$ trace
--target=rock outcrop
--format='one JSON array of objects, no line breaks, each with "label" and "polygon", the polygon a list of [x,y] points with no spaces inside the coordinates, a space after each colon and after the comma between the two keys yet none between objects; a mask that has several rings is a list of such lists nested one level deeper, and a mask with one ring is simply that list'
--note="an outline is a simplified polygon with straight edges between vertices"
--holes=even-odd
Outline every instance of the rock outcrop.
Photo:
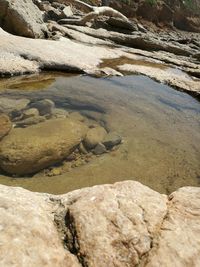
[{"label": "rock outcrop", "polygon": [[181,188],[168,197],[160,194],[137,182],[128,181],[109,185],[104,185],[81,189],[61,196],[33,193],[20,188],[14,188],[0,185],[0,204],[1,212],[0,223],[1,229],[0,234],[1,244],[0,265],[8,267],[15,266],[28,267],[52,266],[79,267],[83,266],[94,267],[118,266],[123,267],[146,266],[150,267],[159,266],[169,267],[174,266],[180,267],[187,266],[199,266],[200,241],[200,227],[199,223],[200,215],[199,207],[200,203],[199,198],[200,189],[192,187]]},{"label": "rock outcrop", "polygon": [[11,174],[22,175],[33,173],[58,162],[62,160],[72,153],[82,140],[86,134],[87,128],[84,124],[79,123],[70,119],[64,118],[66,119],[54,119],[24,128],[16,128],[11,131],[9,135],[2,139],[0,149],[0,165],[3,170]]},{"label": "rock outcrop", "polygon": [[109,3],[113,8],[115,8],[127,16],[130,17],[142,18],[146,20],[154,23],[161,26],[166,25],[173,27],[175,26],[178,29],[186,31],[200,32],[200,6],[199,1],[194,0],[184,1],[178,0],[174,1],[168,0],[148,0],[126,1],[110,0]]},{"label": "rock outcrop", "polygon": [[[134,73],[139,73],[147,75],[159,81],[165,82],[178,89],[184,90],[199,96],[200,88],[199,84],[200,70],[198,62],[198,48],[200,45],[196,39],[188,39],[189,45],[185,44],[181,44],[182,40],[174,36],[170,43],[166,36],[161,36],[158,40],[154,34],[135,33],[131,35],[113,32],[102,29],[95,30],[88,27],[75,26],[71,25],[67,27],[57,26],[62,31],[79,42],[63,38],[57,41],[49,40],[35,40],[11,35],[7,33],[0,28],[0,35],[1,39],[0,46],[1,51],[0,58],[0,76],[10,76],[37,72],[41,70],[57,70],[70,72],[85,73],[99,76],[106,75],[122,75],[118,67],[126,74],[126,69],[122,65],[127,63],[131,63],[131,68],[127,69]],[[100,44],[107,44],[111,41],[121,45],[125,45],[130,47],[112,47],[100,46]],[[160,66],[164,63],[166,68],[162,67],[162,71],[158,71],[159,75],[154,75],[156,68],[160,70]],[[177,66],[181,70],[183,75],[179,75],[176,70]],[[146,61],[150,62],[150,67],[146,72]],[[106,63],[105,59],[113,59],[117,59]],[[186,73],[193,75],[196,79],[192,79]]]},{"label": "rock outcrop", "polygon": [[16,1],[8,0],[1,0],[0,5],[0,27],[9,32],[17,35],[22,36],[33,38],[41,38],[45,37],[45,33],[47,33],[47,29],[43,21],[42,14],[38,8],[32,1],[32,0],[27,1],[25,0],[14,0]]}]

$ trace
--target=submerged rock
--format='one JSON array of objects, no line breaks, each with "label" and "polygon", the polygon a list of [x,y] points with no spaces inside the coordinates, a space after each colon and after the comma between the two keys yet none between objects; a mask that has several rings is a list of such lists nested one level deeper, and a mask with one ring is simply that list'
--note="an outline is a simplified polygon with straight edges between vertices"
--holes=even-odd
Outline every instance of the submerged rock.
[{"label": "submerged rock", "polygon": [[30,174],[52,165],[62,160],[68,156],[82,140],[86,134],[87,128],[84,124],[79,123],[69,119],[54,119],[25,128],[16,128],[6,137],[2,140],[0,150],[0,167],[5,171],[11,174],[21,175]]},{"label": "submerged rock", "polygon": [[31,103],[29,106],[30,108],[34,108],[38,109],[39,113],[41,116],[49,114],[51,114],[53,109],[55,106],[54,102],[52,100],[48,99],[42,99],[44,100],[40,100],[36,102]]},{"label": "submerged rock", "polygon": [[19,111],[25,109],[30,102],[28,99],[22,99],[24,98],[18,99],[13,99],[5,97],[1,97],[0,100],[0,112],[9,113],[13,111]]},{"label": "submerged rock", "polygon": [[31,108],[26,110],[23,112],[23,117],[24,119],[32,117],[39,116],[39,112],[38,109],[35,108]]},{"label": "submerged rock", "polygon": [[64,118],[69,117],[69,113],[65,110],[64,109],[54,108],[52,111],[52,113],[53,117],[58,118]]},{"label": "submerged rock", "polygon": [[45,121],[47,119],[43,116],[36,115],[38,116],[34,116],[28,117],[22,120],[20,120],[16,122],[16,126],[21,127],[25,127],[36,124],[40,123]]},{"label": "submerged rock", "polygon": [[84,144],[81,142],[79,146],[79,152],[82,154],[87,154],[88,153],[85,147],[84,148]]},{"label": "submerged rock", "polygon": [[0,140],[6,135],[9,133],[12,127],[12,124],[9,117],[8,116],[4,114],[0,114]]},{"label": "submerged rock", "polygon": [[105,129],[103,127],[97,126],[97,127],[90,129],[89,130],[84,140],[84,143],[86,147],[90,149],[95,147],[97,144],[102,142],[107,133]]},{"label": "submerged rock", "polygon": [[93,153],[96,155],[100,155],[107,152],[106,148],[102,143],[98,143],[100,144],[96,144],[98,145],[94,148]]},{"label": "submerged rock", "polygon": [[122,141],[122,137],[118,134],[114,132],[111,132],[107,134],[102,143],[104,144],[104,145],[107,149],[111,149],[115,146],[120,144]]},{"label": "submerged rock", "polygon": [[13,261],[16,266],[25,267],[45,266],[52,267],[58,266],[73,267],[87,266],[92,267],[112,267],[116,266],[125,267],[143,266],[152,267],[162,266],[166,267],[177,266],[200,266],[200,260],[198,256],[200,252],[199,242],[200,238],[200,208],[200,188],[186,187],[180,189],[169,196],[160,194],[137,182],[131,181],[126,181],[110,185],[103,185],[77,190],[64,195],[57,196],[30,192],[21,188],[14,188],[0,185],[0,207],[1,211],[0,222],[1,227],[0,236],[1,241],[0,266],[13,267]]}]

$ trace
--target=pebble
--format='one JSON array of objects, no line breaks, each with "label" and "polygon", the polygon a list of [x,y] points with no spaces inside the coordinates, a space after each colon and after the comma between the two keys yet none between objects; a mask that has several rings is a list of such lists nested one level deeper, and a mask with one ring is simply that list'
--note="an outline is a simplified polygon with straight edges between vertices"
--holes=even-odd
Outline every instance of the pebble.
[{"label": "pebble", "polygon": [[107,152],[106,147],[101,143],[100,143],[94,148],[93,153],[96,155],[100,155]]},{"label": "pebble", "polygon": [[107,134],[102,142],[105,146],[106,148],[110,150],[111,149],[115,146],[120,144],[122,141],[122,137],[118,134],[115,132],[111,132]]}]

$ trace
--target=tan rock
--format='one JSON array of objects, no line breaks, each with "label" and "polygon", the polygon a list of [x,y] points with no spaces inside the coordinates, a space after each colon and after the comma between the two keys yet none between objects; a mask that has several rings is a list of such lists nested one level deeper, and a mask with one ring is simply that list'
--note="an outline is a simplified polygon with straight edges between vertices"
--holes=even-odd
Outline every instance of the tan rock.
[{"label": "tan rock", "polygon": [[0,139],[1,139],[10,132],[11,128],[12,128],[12,124],[8,116],[4,114],[0,114]]},{"label": "tan rock", "polygon": [[23,119],[29,118],[32,117],[39,116],[39,112],[38,109],[34,108],[32,108],[25,110],[23,113]]},{"label": "tan rock", "polygon": [[13,99],[5,97],[1,97],[0,100],[0,111],[2,112],[9,113],[13,111],[14,109],[14,111],[18,111],[22,110],[26,108],[30,101],[27,99],[22,98],[20,99]]},{"label": "tan rock", "polygon": [[12,174],[22,175],[26,174],[33,173],[58,162],[68,156],[84,137],[86,132],[86,126],[82,124],[69,119],[53,119],[42,123],[25,128],[17,128],[12,131],[9,136],[6,137],[2,140],[0,150],[0,166],[5,171]]},{"label": "tan rock", "polygon": [[89,130],[84,140],[84,144],[85,144],[87,148],[94,148],[97,144],[102,142],[107,133],[106,131],[103,127],[97,126],[97,127],[90,129]]},{"label": "tan rock", "polygon": [[157,267],[164,266],[168,267],[175,266],[179,267],[188,266],[200,266],[200,259],[195,255],[199,255],[200,251],[200,241],[199,237],[200,231],[200,210],[199,208],[200,204],[200,200],[199,196],[200,192],[200,188],[188,187],[184,187],[173,193],[169,197],[168,211],[167,215],[164,220],[158,237],[157,242],[150,253],[147,262],[145,266],[152,267]]},{"label": "tan rock", "polygon": [[86,266],[91,267],[108,267],[161,266],[169,267],[174,266],[181,267],[186,266],[191,267],[200,265],[199,255],[200,251],[200,212],[199,208],[200,204],[200,188],[189,187],[181,188],[170,196],[162,195],[137,182],[131,181],[127,181],[109,185],[104,185],[81,189],[63,195],[55,196],[30,192],[20,188],[13,188],[0,185],[0,206],[1,210],[0,223],[0,237],[1,243],[0,266],[13,267],[13,266],[28,267],[59,266],[74,267]]},{"label": "tan rock", "polygon": [[42,14],[36,5],[33,4],[32,0],[28,1],[22,0],[14,0],[16,1],[8,0],[1,0],[0,5],[0,26],[4,28],[7,31],[17,35],[34,38],[39,38],[44,37],[44,32],[48,30],[47,29],[43,21]]},{"label": "tan rock", "polygon": [[0,266],[9,267],[54,267],[79,267],[81,266],[75,256],[68,251],[64,249],[62,242],[59,237],[58,233],[53,220],[53,214],[51,214],[51,205],[48,200],[48,196],[44,196],[24,190],[25,189],[18,188],[14,189],[10,187],[0,186],[0,208],[1,212],[0,221],[0,245],[1,249],[0,258]]}]

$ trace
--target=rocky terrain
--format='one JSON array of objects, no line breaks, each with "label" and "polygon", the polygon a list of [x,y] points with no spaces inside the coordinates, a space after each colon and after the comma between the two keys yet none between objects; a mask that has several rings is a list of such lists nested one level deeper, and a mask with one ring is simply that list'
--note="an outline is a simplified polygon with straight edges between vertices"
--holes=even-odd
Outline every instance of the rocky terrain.
[{"label": "rocky terrain", "polygon": [[[0,72],[1,76],[8,76],[32,73],[38,72],[42,70],[57,70],[80,73],[84,73],[97,76],[108,75],[121,75],[131,73],[144,74],[158,81],[166,83],[180,90],[186,91],[196,96],[199,96],[200,87],[199,76],[200,78],[199,56],[200,42],[198,33],[181,32],[174,29],[173,30],[152,27],[127,18],[121,14],[109,7],[86,7],[87,11],[83,11],[85,6],[76,2],[70,5],[65,1],[54,2],[50,1],[31,1],[27,4],[24,0],[18,0],[14,3],[9,0],[1,0],[0,17],[0,25],[2,28],[0,31],[1,40],[0,45]],[[30,39],[32,38],[43,38],[41,39]]]},{"label": "rocky terrain", "polygon": [[35,193],[19,188],[0,186],[0,199],[1,215],[0,219],[1,241],[0,266],[23,266],[49,266],[66,266],[73,267],[86,266],[91,267],[118,266],[122,267],[145,266],[178,266],[199,266],[200,241],[199,208],[199,188],[189,187],[182,188],[168,196],[160,194],[137,182],[126,181],[112,185],[105,185],[86,188],[59,196]]},{"label": "rocky terrain", "polygon": [[0,97],[0,121],[1,125],[0,136],[0,169],[11,175],[20,176],[34,174],[42,170],[46,169],[46,174],[50,176],[58,175],[68,170],[70,166],[77,167],[90,161],[90,158],[96,155],[100,155],[116,148],[121,143],[122,139],[116,132],[109,132],[97,122],[91,120],[77,112],[68,112],[64,109],[56,108],[54,102],[48,99],[33,101],[32,102],[28,99],[11,99],[4,97]]},{"label": "rocky terrain", "polygon": [[[0,185],[0,266],[5,267],[65,266],[74,267],[117,267],[196,266],[200,265],[199,255],[200,251],[199,198],[200,189],[196,187],[183,187],[168,196],[157,192],[137,182],[127,181],[114,184],[85,188],[62,195],[54,195],[31,192],[24,189]],[[134,74],[141,74],[200,98],[200,66],[199,5],[197,1],[137,1],[121,2],[114,0],[108,2],[102,1],[106,6],[101,6],[100,1],[92,1],[93,6],[80,1],[0,0],[0,86],[8,84],[5,78],[27,74],[33,74],[45,71],[59,71],[91,75],[95,77]],[[123,138],[119,133],[108,127],[107,122],[103,117],[103,98],[100,106],[89,90],[83,102],[75,95],[67,96],[65,105],[69,107],[85,106],[91,109],[84,109],[84,114],[57,105],[52,94],[49,98],[31,97],[21,94],[18,98],[8,94],[0,97],[0,174],[14,178],[40,177],[41,172],[46,176],[60,176],[62,180],[69,170],[87,164],[94,158],[101,158],[103,154],[115,152],[123,146]],[[118,111],[113,115],[125,114],[124,119],[127,114],[125,108],[126,102],[121,98]],[[120,160],[128,160],[129,142],[123,151]],[[152,124],[148,130],[154,130],[158,125]],[[112,104],[112,98],[107,97],[107,104]],[[180,143],[181,152],[186,153],[185,149]],[[199,154],[195,151],[195,161]],[[149,162],[151,169],[156,167]],[[194,166],[189,164],[189,170]]]}]

